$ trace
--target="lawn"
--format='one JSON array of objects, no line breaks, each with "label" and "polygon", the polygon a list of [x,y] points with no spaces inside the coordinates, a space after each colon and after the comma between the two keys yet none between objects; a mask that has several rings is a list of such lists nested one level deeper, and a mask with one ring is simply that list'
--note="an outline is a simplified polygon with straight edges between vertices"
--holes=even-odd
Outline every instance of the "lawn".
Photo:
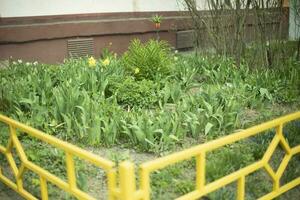
[{"label": "lawn", "polygon": [[[227,135],[237,131],[300,109],[300,62],[295,60],[291,54],[288,59],[284,59],[279,66],[269,67],[249,65],[246,58],[238,68],[231,57],[208,54],[180,53],[173,51],[167,43],[152,40],[144,44],[135,39],[123,55],[118,55],[106,49],[101,58],[88,57],[77,59],[68,59],[58,65],[48,65],[35,62],[30,64],[20,60],[13,61],[8,68],[0,69],[0,112],[6,115],[59,138],[98,153],[115,161],[127,159],[137,160],[137,163]],[[271,130],[262,135],[224,147],[208,155],[207,172],[207,180],[210,182],[261,158],[274,130]],[[153,174],[152,193],[153,199],[169,199],[193,190],[195,176],[192,170],[195,164],[194,159]],[[64,155],[59,151],[51,148],[19,132],[19,137],[26,149],[29,160],[41,165],[64,179],[66,177],[63,165]],[[246,179],[249,186],[247,193],[248,199],[254,199],[268,191],[272,187],[263,170]],[[81,162],[77,162],[82,173],[77,173],[81,188],[98,194],[95,188],[98,182],[93,177],[103,177],[102,173],[91,169]],[[299,122],[295,122],[285,128],[285,133],[291,145],[300,144]],[[234,199],[234,189],[231,185],[210,195],[211,199]],[[300,175],[300,170],[296,167],[300,160],[297,156],[283,180],[290,180],[291,176]],[[34,191],[39,183],[34,175],[28,174],[28,184]],[[280,158],[280,148],[273,159],[274,167]],[[8,135],[0,137],[0,144],[6,144]],[[59,195],[53,187],[52,196]],[[60,198],[70,198],[64,195]]]}]

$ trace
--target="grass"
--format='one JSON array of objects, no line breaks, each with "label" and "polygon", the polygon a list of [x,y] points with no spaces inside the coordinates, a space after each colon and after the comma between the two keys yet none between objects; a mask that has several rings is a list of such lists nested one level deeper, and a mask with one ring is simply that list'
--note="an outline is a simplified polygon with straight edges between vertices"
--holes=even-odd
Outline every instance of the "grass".
[{"label": "grass", "polygon": [[[128,159],[144,161],[220,137],[299,109],[300,101],[300,64],[291,57],[283,61],[284,67],[267,68],[249,65],[245,60],[238,69],[231,58],[209,55],[180,54],[172,52],[167,44],[154,41],[143,44],[135,40],[124,55],[117,58],[112,52],[106,51],[102,58],[96,60],[87,58],[65,60],[65,62],[58,65],[48,65],[33,63],[14,62],[7,68],[0,69],[0,112],[22,122],[62,139],[96,152],[106,150],[107,154],[101,154],[117,162]],[[208,162],[207,180],[211,181],[255,161],[262,155],[269,140],[267,135],[227,146],[209,155]],[[192,160],[153,174],[152,194],[155,199],[169,199],[192,190],[194,186],[194,161]],[[52,171],[61,177],[65,176],[63,164],[64,155],[49,147],[20,133],[20,137],[30,159]],[[78,169],[83,172],[77,174],[83,189],[97,191],[91,182],[96,172],[83,163],[78,162]],[[267,188],[254,185],[258,178],[263,178],[264,174],[260,173],[249,179],[250,188],[248,194],[250,200],[256,192],[264,192]],[[231,199],[233,186],[229,186],[209,195],[213,199]],[[290,142],[300,143],[296,124],[290,125],[287,137]],[[0,137],[1,145],[7,141],[7,137]],[[33,174],[28,177],[35,183]],[[32,183],[32,189],[37,188]],[[54,195],[57,189],[52,189]],[[38,197],[38,191],[34,191]]]}]

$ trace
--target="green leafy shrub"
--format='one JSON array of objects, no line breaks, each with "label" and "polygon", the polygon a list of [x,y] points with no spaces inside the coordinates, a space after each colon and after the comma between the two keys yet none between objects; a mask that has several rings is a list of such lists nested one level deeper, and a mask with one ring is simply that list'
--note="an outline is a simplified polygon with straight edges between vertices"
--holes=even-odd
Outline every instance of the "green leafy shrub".
[{"label": "green leafy shrub", "polygon": [[158,80],[167,76],[171,73],[171,63],[172,59],[169,45],[163,41],[159,41],[151,40],[144,44],[138,39],[132,41],[129,47],[127,52],[125,52],[122,58],[122,63],[124,67],[127,74],[134,76],[135,78],[139,80],[143,79]]},{"label": "green leafy shrub", "polygon": [[130,77],[126,77],[122,82],[113,82],[109,90],[110,93],[116,96],[116,97],[118,104],[127,107],[141,107],[148,108],[153,106],[158,101],[157,90],[157,86],[153,81],[149,80],[143,80],[137,81]]}]

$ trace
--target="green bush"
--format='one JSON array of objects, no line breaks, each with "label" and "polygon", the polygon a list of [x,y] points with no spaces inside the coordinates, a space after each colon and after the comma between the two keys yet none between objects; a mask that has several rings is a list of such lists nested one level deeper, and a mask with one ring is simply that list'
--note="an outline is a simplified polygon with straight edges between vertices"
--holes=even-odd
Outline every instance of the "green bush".
[{"label": "green bush", "polygon": [[118,104],[123,106],[132,108],[133,107],[139,107],[148,108],[153,106],[158,101],[157,90],[157,86],[153,81],[149,80],[143,80],[137,81],[135,80],[131,77],[126,77],[122,82],[116,81],[111,84],[109,89],[108,89],[111,94],[115,95],[117,100]]},{"label": "green bush", "polygon": [[125,52],[122,58],[122,63],[124,67],[127,74],[132,76],[139,80],[143,79],[158,80],[167,76],[171,73],[171,69],[172,59],[169,45],[163,41],[159,41],[151,40],[144,44],[138,39],[132,41],[129,47],[127,52]]}]

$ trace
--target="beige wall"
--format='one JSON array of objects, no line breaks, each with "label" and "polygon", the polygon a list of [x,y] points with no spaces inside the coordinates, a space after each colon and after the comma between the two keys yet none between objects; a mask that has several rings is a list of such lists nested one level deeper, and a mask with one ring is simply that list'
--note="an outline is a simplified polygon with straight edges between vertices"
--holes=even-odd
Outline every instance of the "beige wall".
[{"label": "beige wall", "polygon": [[[184,0],[0,0],[0,17],[17,17],[38,16],[61,15],[79,14],[98,13],[130,12],[147,12],[170,11],[180,11],[185,10],[183,3]],[[197,4],[199,10],[206,10],[208,6],[207,5],[210,0],[196,0]],[[284,0],[284,5],[288,5],[288,0]],[[233,2],[236,0],[230,0]]]},{"label": "beige wall", "polygon": [[[58,15],[73,14],[102,13],[121,12],[133,12],[166,11],[173,11],[184,10],[184,6],[182,4],[182,0],[0,0],[0,13],[1,17],[13,17],[36,16]],[[205,0],[197,0],[199,8],[204,9]]]}]

